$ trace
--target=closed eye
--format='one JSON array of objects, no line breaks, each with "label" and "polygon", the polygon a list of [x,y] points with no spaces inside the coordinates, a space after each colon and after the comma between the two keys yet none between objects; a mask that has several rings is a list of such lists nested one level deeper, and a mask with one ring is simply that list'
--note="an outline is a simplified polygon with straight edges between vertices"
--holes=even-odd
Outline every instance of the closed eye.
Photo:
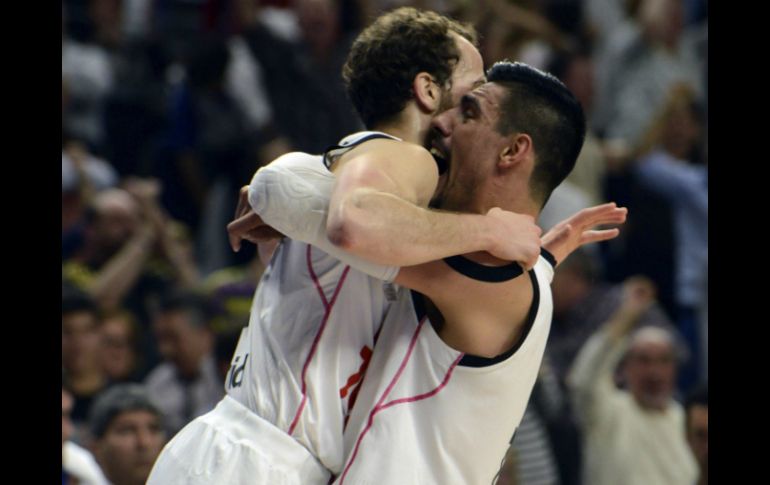
[{"label": "closed eye", "polygon": [[463,121],[474,118],[478,117],[480,111],[480,107],[478,102],[476,98],[466,94],[461,98],[460,103],[460,111]]}]

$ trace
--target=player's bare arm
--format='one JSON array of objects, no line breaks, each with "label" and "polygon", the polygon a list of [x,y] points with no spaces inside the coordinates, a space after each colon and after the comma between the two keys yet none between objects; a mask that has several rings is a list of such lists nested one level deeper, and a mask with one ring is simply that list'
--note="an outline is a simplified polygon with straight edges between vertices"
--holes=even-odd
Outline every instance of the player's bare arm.
[{"label": "player's bare arm", "polygon": [[[474,280],[453,270],[442,260],[401,269],[394,282],[415,290],[430,298],[437,307],[441,308],[442,327],[439,334],[447,344],[460,351],[485,357],[494,357],[511,348],[519,340],[532,300],[533,289],[530,277],[519,277],[500,283],[491,283]],[[563,262],[577,248],[590,243],[615,238],[619,232],[618,228],[606,229],[596,229],[600,226],[624,223],[628,209],[618,207],[613,202],[584,209],[558,224],[543,236],[543,247],[556,257],[557,263]],[[506,263],[483,254],[476,254],[467,256],[481,264],[496,266]],[[464,295],[462,299],[457,298],[458,294]]]}]

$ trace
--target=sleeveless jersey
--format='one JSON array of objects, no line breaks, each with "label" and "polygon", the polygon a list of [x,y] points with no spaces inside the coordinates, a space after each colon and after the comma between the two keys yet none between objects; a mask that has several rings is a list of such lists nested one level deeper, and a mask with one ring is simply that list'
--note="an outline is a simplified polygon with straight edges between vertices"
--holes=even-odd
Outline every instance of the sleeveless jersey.
[{"label": "sleeveless jersey", "polygon": [[[243,329],[224,384],[227,394],[267,421],[294,438],[311,452],[327,468],[336,474],[340,472],[343,461],[342,436],[344,424],[372,352],[376,336],[383,318],[395,296],[395,287],[351,268],[317,248],[286,238],[281,242],[262,277],[253,301],[248,326]],[[297,153],[295,162],[312,171],[319,172],[323,179],[318,182],[333,185],[335,176],[326,168],[322,157]],[[346,137],[336,148],[335,155],[373,137],[393,137],[371,132],[363,132]]]},{"label": "sleeveless jersey", "polygon": [[551,324],[552,306],[550,283],[553,276],[553,265],[542,256],[529,275],[533,284],[533,300],[522,337],[510,351],[495,359],[485,359],[466,355],[447,346],[439,337],[425,314],[420,295],[400,287],[398,299],[386,316],[375,350],[345,433],[346,464],[334,483],[341,485],[489,485],[493,483],[514,432],[521,420],[538,374]]}]

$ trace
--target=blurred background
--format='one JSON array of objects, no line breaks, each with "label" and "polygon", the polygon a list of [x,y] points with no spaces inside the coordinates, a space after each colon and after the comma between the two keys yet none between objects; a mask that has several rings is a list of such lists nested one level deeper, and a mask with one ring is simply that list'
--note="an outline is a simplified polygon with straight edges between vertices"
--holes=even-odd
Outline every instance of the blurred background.
[{"label": "blurred background", "polygon": [[[186,423],[213,408],[223,394],[223,384],[241,328],[246,325],[252,297],[264,268],[250,243],[235,254],[229,247],[225,226],[232,218],[239,188],[248,183],[258,167],[291,150],[320,153],[346,135],[363,128],[345,95],[340,72],[352,40],[376,16],[397,6],[409,5],[446,14],[476,26],[486,66],[503,59],[522,61],[557,75],[576,95],[585,109],[590,129],[575,170],[551,197],[539,221],[544,231],[581,208],[611,200],[630,209],[619,238],[578,252],[558,268],[553,282],[554,320],[541,374],[498,483],[545,484],[605,483],[595,459],[596,412],[595,402],[615,399],[600,394],[598,383],[611,378],[613,392],[631,394],[644,410],[645,396],[686,404],[681,430],[669,430],[686,441],[707,481],[707,452],[698,447],[690,411],[708,395],[708,0],[63,0],[62,7],[62,337],[63,441],[91,451],[112,483],[143,483],[143,468],[110,459],[102,399],[114,388],[146,394],[149,403],[135,409],[155,416],[154,441],[138,444],[144,461],[153,460],[163,443]],[[626,338],[617,358],[603,362],[610,375],[578,364],[612,354],[610,346],[596,356],[585,343],[606,332]],[[651,326],[664,332],[656,338],[638,330]],[[631,473],[635,465],[622,463],[618,467]]]}]

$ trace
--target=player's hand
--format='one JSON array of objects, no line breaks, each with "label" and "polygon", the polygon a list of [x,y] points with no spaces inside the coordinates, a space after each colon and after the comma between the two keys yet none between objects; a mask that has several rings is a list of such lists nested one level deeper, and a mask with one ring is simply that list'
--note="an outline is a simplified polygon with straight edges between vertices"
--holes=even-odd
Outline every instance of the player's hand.
[{"label": "player's hand", "polygon": [[540,254],[542,229],[536,225],[532,216],[506,211],[499,208],[491,208],[486,215],[494,220],[494,243],[488,252],[494,256],[505,260],[518,262],[525,271],[529,271],[536,263]]},{"label": "player's hand", "polygon": [[617,207],[615,203],[608,203],[583,209],[567,219],[557,224],[542,237],[543,247],[555,257],[558,265],[562,262],[574,251],[585,244],[612,239],[618,236],[619,232],[617,228],[601,230],[591,229],[597,226],[608,224],[621,224],[625,222],[627,214],[627,209]]},{"label": "player's hand", "polygon": [[240,191],[238,203],[236,209],[234,220],[229,223],[227,227],[229,241],[232,249],[237,253],[240,249],[242,240],[246,240],[255,244],[283,237],[283,234],[277,231],[263,222],[260,216],[253,211],[250,206],[248,200],[248,186],[243,186]]}]

